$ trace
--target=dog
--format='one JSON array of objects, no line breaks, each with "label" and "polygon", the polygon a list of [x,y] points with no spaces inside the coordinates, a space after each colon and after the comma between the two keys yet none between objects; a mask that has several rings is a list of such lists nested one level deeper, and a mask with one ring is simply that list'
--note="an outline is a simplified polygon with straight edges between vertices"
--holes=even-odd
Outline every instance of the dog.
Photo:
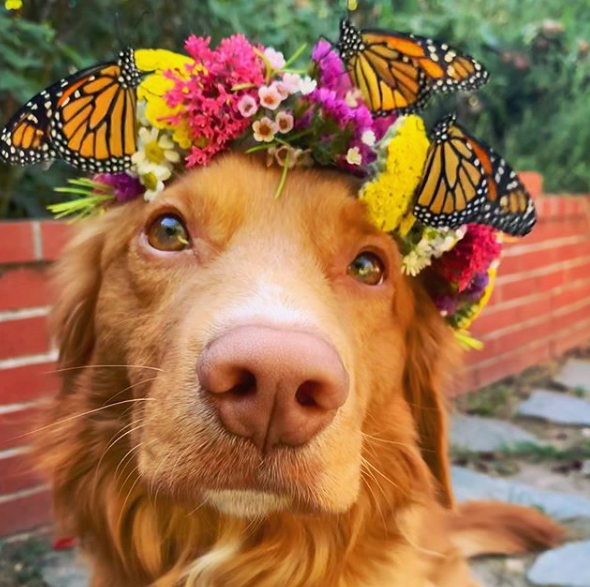
[{"label": "dog", "polygon": [[459,366],[454,337],[417,279],[402,275],[396,242],[371,224],[354,178],[326,170],[291,169],[281,198],[274,197],[280,173],[255,158],[228,153],[207,166],[187,173],[150,203],[134,200],[82,225],[56,265],[54,327],[60,347],[61,390],[48,408],[38,452],[41,462],[52,483],[57,517],[64,531],[79,537],[93,569],[92,587],[474,587],[465,558],[485,553],[516,553],[550,546],[562,540],[562,528],[534,510],[500,503],[471,503],[455,507],[449,477],[445,392]]}]

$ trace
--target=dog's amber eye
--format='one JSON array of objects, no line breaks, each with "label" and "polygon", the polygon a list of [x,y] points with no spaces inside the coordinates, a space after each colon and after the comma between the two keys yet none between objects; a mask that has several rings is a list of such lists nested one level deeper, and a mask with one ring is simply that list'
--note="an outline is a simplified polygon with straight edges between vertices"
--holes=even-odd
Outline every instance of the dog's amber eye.
[{"label": "dog's amber eye", "polygon": [[190,244],[188,232],[180,218],[172,214],[165,214],[155,219],[148,227],[146,233],[149,244],[154,248],[161,251],[173,252],[185,250],[190,247]]},{"label": "dog's amber eye", "polygon": [[349,275],[358,281],[366,285],[378,285],[382,283],[384,277],[385,269],[384,263],[376,254],[369,252],[363,252],[357,256],[349,266],[347,271]]}]

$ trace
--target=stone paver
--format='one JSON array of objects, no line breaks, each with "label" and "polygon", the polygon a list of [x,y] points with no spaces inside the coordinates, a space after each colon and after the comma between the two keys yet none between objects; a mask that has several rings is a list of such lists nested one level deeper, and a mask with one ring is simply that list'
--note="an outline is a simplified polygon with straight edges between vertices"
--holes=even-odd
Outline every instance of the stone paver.
[{"label": "stone paver", "polygon": [[519,416],[539,418],[555,423],[577,426],[590,426],[590,401],[571,396],[561,393],[544,390],[537,390],[532,393],[530,397],[518,406],[517,411]]},{"label": "stone paver", "polygon": [[453,485],[457,499],[461,501],[481,499],[490,499],[537,507],[556,520],[568,520],[580,517],[590,517],[590,500],[578,495],[541,490],[523,483],[508,481],[504,479],[493,478],[462,467],[453,467],[452,471]]},{"label": "stone paver", "polygon": [[519,444],[527,443],[539,446],[543,444],[536,436],[509,422],[496,419],[458,414],[454,414],[452,418],[450,436],[451,445],[456,448],[478,452],[494,452],[513,447]]},{"label": "stone paver", "polygon": [[569,543],[540,555],[529,570],[526,577],[534,585],[568,587],[590,587],[590,540]]},{"label": "stone paver", "polygon": [[42,575],[45,582],[52,587],[89,587],[90,579],[88,569],[83,560],[79,557],[75,551],[64,551],[51,553],[44,562],[42,570]]},{"label": "stone paver", "polygon": [[569,388],[583,388],[590,396],[590,361],[586,361],[578,359],[569,359],[566,363],[554,378],[554,381]]}]

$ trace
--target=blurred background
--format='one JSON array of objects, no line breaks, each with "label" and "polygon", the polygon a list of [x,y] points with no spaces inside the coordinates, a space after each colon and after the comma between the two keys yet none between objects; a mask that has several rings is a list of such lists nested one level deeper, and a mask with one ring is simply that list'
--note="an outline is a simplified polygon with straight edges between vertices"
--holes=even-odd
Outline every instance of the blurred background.
[{"label": "blurred background", "polygon": [[[590,19],[582,16],[590,12],[590,0],[394,0],[390,1],[362,0],[354,19],[365,26],[380,26],[445,39],[462,47],[490,68],[492,81],[477,94],[438,98],[437,108],[430,109],[434,116],[457,108],[464,123],[502,153],[517,169],[543,172],[546,192],[583,193],[590,192],[590,132],[586,129],[590,116]],[[210,35],[216,40],[238,30],[252,39],[292,54],[303,41],[310,47],[322,35],[336,41],[339,19],[344,13],[345,0],[242,0],[178,0],[173,3],[163,0],[30,0],[7,0],[0,9],[0,125],[4,125],[21,104],[52,82],[77,69],[113,58],[122,47],[164,47],[180,51],[187,34]],[[62,163],[55,163],[47,173],[0,165],[0,218],[47,217],[46,205],[58,199],[51,188],[64,183],[71,171]]]}]

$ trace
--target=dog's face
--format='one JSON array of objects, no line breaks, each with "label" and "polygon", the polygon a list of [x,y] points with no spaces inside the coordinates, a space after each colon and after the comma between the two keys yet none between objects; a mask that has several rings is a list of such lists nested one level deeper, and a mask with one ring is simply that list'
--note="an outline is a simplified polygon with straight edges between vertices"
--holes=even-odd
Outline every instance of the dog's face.
[{"label": "dog's face", "polygon": [[281,198],[274,199],[279,174],[240,157],[228,156],[208,167],[189,173],[148,205],[138,202],[111,213],[102,230],[101,277],[96,296],[92,350],[95,363],[128,365],[129,387],[125,390],[105,390],[105,401],[115,402],[131,394],[129,422],[121,422],[132,440],[141,480],[158,492],[195,507],[204,502],[235,516],[260,516],[281,508],[302,512],[338,513],[347,510],[357,499],[363,474],[399,488],[401,493],[413,483],[411,459],[419,459],[411,410],[403,397],[404,371],[408,358],[407,331],[414,314],[413,298],[399,268],[399,254],[392,239],[371,226],[362,203],[355,199],[356,183],[335,174],[293,170]]}]

